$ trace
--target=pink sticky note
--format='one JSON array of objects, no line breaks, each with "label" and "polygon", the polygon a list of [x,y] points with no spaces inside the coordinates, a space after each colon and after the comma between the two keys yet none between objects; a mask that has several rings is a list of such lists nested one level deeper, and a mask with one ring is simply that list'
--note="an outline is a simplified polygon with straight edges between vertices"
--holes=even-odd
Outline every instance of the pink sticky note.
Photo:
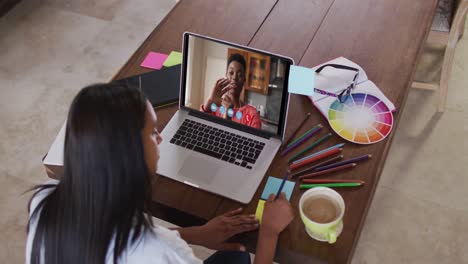
[{"label": "pink sticky note", "polygon": [[160,53],[154,52],[149,52],[146,57],[143,61],[140,66],[153,69],[161,69],[163,65],[164,62],[168,56],[168,55]]}]

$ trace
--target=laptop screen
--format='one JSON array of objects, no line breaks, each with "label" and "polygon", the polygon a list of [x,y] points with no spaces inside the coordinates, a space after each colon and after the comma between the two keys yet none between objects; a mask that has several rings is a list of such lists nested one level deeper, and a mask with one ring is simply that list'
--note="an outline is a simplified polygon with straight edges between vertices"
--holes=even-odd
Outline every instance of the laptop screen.
[{"label": "laptop screen", "polygon": [[285,117],[287,98],[287,74],[292,63],[290,59],[224,42],[190,34],[185,34],[184,49],[185,70],[183,102],[184,106],[222,119],[276,135],[281,135]]}]

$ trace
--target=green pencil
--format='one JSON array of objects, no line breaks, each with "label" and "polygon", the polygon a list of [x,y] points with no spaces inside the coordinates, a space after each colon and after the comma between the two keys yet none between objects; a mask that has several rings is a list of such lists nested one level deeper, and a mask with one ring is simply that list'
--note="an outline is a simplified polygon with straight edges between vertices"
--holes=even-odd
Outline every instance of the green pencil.
[{"label": "green pencil", "polygon": [[314,148],[322,142],[330,137],[333,134],[329,133],[328,134],[319,139],[303,150],[289,158],[288,161],[289,162],[290,162],[300,156]]},{"label": "green pencil", "polygon": [[323,183],[319,184],[302,184],[300,185],[300,189],[308,189],[316,187],[357,187],[362,185],[364,184],[358,183]]},{"label": "green pencil", "polygon": [[288,147],[292,146],[294,144],[298,141],[300,140],[309,134],[309,132],[310,132],[320,126],[322,124],[317,124],[319,125],[316,125],[310,129],[302,135],[294,140],[286,146]]}]

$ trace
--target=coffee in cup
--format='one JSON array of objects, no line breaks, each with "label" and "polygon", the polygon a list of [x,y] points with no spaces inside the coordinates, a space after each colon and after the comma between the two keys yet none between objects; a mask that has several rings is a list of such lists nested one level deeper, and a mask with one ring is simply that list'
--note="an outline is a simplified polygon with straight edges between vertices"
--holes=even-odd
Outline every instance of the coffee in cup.
[{"label": "coffee in cup", "polygon": [[303,206],[303,210],[306,217],[315,222],[323,224],[331,222],[336,219],[339,215],[340,211],[339,205],[337,203],[325,196],[312,196],[305,200]]}]

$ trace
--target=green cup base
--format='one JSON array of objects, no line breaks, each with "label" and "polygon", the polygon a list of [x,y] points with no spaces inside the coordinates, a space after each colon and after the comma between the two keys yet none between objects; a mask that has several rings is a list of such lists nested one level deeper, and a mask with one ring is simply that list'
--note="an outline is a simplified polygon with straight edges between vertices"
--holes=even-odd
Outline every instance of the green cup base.
[{"label": "green cup base", "polygon": [[[313,239],[322,242],[328,242],[328,240],[323,236],[318,236],[318,235],[313,233],[305,226],[306,233]],[[343,221],[340,221],[336,227],[336,230],[337,240],[343,229]]]}]

